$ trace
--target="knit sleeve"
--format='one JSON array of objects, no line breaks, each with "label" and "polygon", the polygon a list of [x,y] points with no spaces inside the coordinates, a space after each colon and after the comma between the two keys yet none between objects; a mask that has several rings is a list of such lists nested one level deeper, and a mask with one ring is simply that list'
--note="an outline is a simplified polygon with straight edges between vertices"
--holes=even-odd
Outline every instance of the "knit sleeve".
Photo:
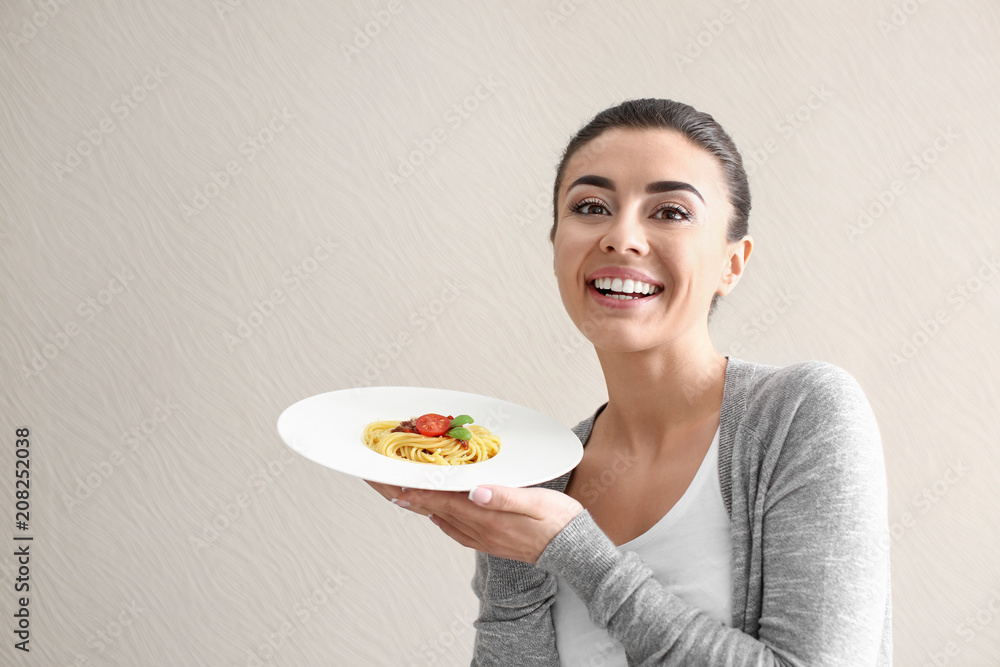
[{"label": "knit sleeve", "polygon": [[783,386],[766,434],[758,433],[761,442],[758,484],[750,488],[751,534],[744,537],[763,586],[759,610],[748,610],[748,618],[736,617],[731,629],[666,590],[636,553],[619,551],[584,510],[549,543],[538,560],[538,567],[564,577],[585,602],[595,623],[621,642],[632,665],[823,666],[890,665],[886,631],[889,608],[888,534],[886,484],[880,437],[871,408],[854,378],[836,367],[828,364],[804,367],[794,381]]},{"label": "knit sleeve", "polygon": [[[476,571],[471,585],[480,602],[479,616],[474,623],[476,631],[472,667],[527,665],[543,667],[560,667],[555,639],[555,632],[551,609],[555,602],[558,584],[555,576],[532,564],[497,557],[476,551]],[[561,491],[565,488],[570,472],[560,477],[532,486]]]},{"label": "knit sleeve", "polygon": [[472,587],[480,602],[480,613],[474,624],[476,631],[472,667],[524,665],[559,667],[551,609],[555,599],[557,585],[555,577],[531,564],[501,558],[476,552],[476,569]]}]

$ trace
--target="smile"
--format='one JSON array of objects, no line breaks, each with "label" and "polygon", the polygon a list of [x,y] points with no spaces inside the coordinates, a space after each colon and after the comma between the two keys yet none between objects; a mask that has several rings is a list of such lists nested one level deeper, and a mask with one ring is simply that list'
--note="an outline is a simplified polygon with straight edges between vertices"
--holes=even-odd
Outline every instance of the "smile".
[{"label": "smile", "polygon": [[605,277],[595,279],[590,283],[596,291],[607,297],[619,300],[635,300],[649,297],[661,291],[660,287],[637,280]]}]

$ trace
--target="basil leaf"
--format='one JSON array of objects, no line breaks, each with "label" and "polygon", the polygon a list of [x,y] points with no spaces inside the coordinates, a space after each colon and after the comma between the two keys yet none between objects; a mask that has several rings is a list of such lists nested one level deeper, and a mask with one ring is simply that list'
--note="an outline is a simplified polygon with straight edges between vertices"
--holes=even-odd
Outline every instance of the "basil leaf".
[{"label": "basil leaf", "polygon": [[465,425],[474,422],[474,420],[471,416],[462,414],[454,418],[450,425],[451,428],[464,426]]},{"label": "basil leaf", "polygon": [[468,429],[461,427],[454,427],[447,432],[447,436],[459,440],[463,440],[467,441],[471,439],[472,435]]}]

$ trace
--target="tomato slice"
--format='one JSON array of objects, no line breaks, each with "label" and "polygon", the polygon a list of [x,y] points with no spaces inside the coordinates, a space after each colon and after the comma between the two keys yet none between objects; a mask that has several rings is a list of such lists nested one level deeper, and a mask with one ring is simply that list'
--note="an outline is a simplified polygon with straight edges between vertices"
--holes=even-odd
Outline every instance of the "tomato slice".
[{"label": "tomato slice", "polygon": [[415,421],[416,428],[421,435],[434,437],[444,435],[449,429],[452,420],[439,414],[430,413],[418,417]]}]

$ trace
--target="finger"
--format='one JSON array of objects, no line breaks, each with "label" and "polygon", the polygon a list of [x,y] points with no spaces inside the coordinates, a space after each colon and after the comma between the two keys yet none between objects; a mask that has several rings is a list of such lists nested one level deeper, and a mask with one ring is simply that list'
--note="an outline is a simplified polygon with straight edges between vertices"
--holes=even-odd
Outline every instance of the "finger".
[{"label": "finger", "polygon": [[[466,536],[470,540],[478,544],[477,549],[481,547],[485,543],[482,532],[483,527],[482,524],[466,521],[462,516],[444,513],[444,514],[435,512],[432,516],[438,519],[446,521],[449,525]],[[474,508],[481,512],[478,508]]]},{"label": "finger", "polygon": [[419,491],[403,487],[393,486],[369,482],[374,488],[377,484],[377,489],[389,500],[398,507],[425,516],[430,515],[435,510],[413,503],[412,500]]},{"label": "finger", "polygon": [[395,497],[400,493],[400,487],[390,485],[371,481],[369,480],[364,480],[367,484],[381,495],[382,495],[388,499]]},{"label": "finger", "polygon": [[396,505],[411,512],[424,516],[429,516],[433,514],[432,510],[418,506],[416,507],[410,506],[407,501],[403,501],[397,498],[392,501]]},{"label": "finger", "polygon": [[403,487],[374,482],[365,479],[366,483],[381,495],[388,500],[392,501],[398,497],[403,492],[407,490]]},{"label": "finger", "polygon": [[485,516],[486,523],[480,525],[485,531],[480,533],[474,528],[465,526],[460,519],[453,517],[444,517],[434,514],[430,519],[450,537],[464,546],[503,558],[522,561],[528,563],[536,563],[539,554],[546,544],[536,544],[524,541],[524,536],[518,531],[511,532],[511,526],[505,525],[512,520],[522,525],[535,521],[520,515],[510,515],[473,508]]},{"label": "finger", "polygon": [[[449,517],[451,523],[466,529],[466,533],[483,542],[489,541],[487,533],[493,533],[508,528],[509,520],[516,516],[525,517],[516,512],[505,512],[500,505],[499,495],[482,504],[470,500],[470,493],[436,491],[412,489],[400,495],[398,502],[409,503],[410,509],[423,514]],[[514,492],[520,492],[528,490],[503,487],[489,487],[493,489],[501,489]],[[532,501],[520,499],[518,507]],[[484,499],[482,492],[475,495],[479,501]],[[542,502],[546,500],[543,493],[541,497]],[[533,489],[545,492],[549,490]],[[532,510],[533,515],[539,510]],[[535,518],[530,515],[526,518]]]},{"label": "finger", "polygon": [[548,490],[544,489],[508,487],[502,486],[485,485],[473,488],[469,494],[469,499],[480,507],[497,511],[521,514],[534,518],[542,518],[544,510],[550,506],[550,499],[547,495]]},{"label": "finger", "polygon": [[570,496],[553,490],[541,488],[522,488],[486,485],[474,488],[470,492],[469,496],[472,505],[499,513],[510,518],[519,515],[538,521],[550,528],[545,533],[562,528],[583,510],[583,505]]},{"label": "finger", "polygon": [[475,549],[480,549],[482,545],[448,520],[438,515],[430,515],[431,520],[448,536],[463,546]]},{"label": "finger", "polygon": [[417,489],[408,489],[397,497],[397,503],[423,514],[453,514],[460,503],[464,503],[468,506],[475,507],[468,500],[464,492],[437,491]]}]

